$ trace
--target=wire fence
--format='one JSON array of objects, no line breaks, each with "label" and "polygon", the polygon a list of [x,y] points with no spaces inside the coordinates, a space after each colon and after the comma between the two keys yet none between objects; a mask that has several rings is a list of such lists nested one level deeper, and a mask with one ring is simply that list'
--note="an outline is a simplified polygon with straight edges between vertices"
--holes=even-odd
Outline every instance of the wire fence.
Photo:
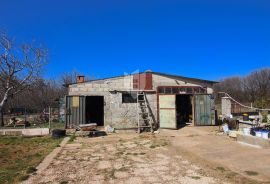
[{"label": "wire fence", "polygon": [[46,107],[42,112],[34,113],[30,113],[25,109],[20,111],[14,112],[4,113],[2,118],[3,122],[0,124],[2,125],[0,128],[3,129],[10,129],[17,128],[15,129],[26,128],[64,128],[65,126],[63,114],[60,112],[59,107]]}]

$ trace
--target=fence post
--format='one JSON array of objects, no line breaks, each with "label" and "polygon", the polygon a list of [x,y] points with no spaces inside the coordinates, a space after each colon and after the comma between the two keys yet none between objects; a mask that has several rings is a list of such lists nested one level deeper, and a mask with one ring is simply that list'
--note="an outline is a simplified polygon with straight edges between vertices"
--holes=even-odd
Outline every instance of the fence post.
[{"label": "fence post", "polygon": [[26,108],[24,106],[24,114],[25,124],[24,128],[26,128],[27,115],[26,114]]},{"label": "fence post", "polygon": [[51,131],[51,107],[49,105],[49,131]]},{"label": "fence post", "polygon": [[3,110],[2,108],[0,112],[1,118],[1,127],[4,127],[4,119]]}]

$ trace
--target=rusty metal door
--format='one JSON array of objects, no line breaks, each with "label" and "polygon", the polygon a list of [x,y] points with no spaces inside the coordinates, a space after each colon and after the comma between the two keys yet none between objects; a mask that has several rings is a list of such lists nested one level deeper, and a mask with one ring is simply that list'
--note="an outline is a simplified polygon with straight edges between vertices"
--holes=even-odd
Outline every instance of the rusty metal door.
[{"label": "rusty metal door", "polygon": [[84,124],[85,124],[85,101],[86,97],[84,96],[66,96],[66,127],[69,128],[75,125]]},{"label": "rusty metal door", "polygon": [[160,128],[168,128],[175,129],[177,128],[176,117],[176,96],[174,95],[159,95],[159,118]]},{"label": "rusty metal door", "polygon": [[211,95],[195,95],[195,125],[201,126],[206,125],[215,125],[215,116],[214,105],[214,101],[211,97]]}]

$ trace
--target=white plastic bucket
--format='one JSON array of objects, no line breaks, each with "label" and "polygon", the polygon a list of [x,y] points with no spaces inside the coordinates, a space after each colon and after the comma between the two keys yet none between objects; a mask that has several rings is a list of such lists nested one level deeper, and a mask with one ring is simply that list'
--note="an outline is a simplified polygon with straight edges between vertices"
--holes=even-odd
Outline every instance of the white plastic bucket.
[{"label": "white plastic bucket", "polygon": [[256,137],[262,137],[262,132],[260,131],[255,131]]},{"label": "white plastic bucket", "polygon": [[244,135],[250,135],[250,128],[243,128],[243,131]]},{"label": "white plastic bucket", "polygon": [[261,133],[261,137],[265,139],[268,139],[268,136],[269,132],[267,131],[262,131]]},{"label": "white plastic bucket", "polygon": [[222,126],[224,133],[228,133],[229,131],[228,124],[225,124]]}]

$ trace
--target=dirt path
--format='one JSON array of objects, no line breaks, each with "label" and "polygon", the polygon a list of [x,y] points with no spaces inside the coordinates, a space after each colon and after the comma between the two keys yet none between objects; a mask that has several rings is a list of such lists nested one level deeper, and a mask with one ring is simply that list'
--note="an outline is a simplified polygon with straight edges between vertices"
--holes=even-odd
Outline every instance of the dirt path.
[{"label": "dirt path", "polygon": [[162,184],[167,183],[199,184],[206,183],[225,183],[227,182],[205,175],[202,168],[197,165],[191,163],[176,152],[170,144],[170,139],[159,136],[147,135],[139,135],[116,134],[102,138],[78,138],[73,144],[67,144],[60,154],[54,160],[50,166],[43,172],[31,177],[28,183],[137,183],[158,183]]},{"label": "dirt path", "polygon": [[[264,149],[256,148],[240,144],[230,138],[226,136],[221,136],[217,134],[218,127],[186,127],[179,130],[174,131],[170,130],[162,130],[161,135],[170,137],[173,136],[172,143],[174,147],[178,148],[179,154],[186,155],[189,160],[192,160],[202,166],[208,166],[203,170],[207,170],[207,168],[211,168],[212,170],[216,170],[222,174],[218,176],[228,178],[234,183],[270,183],[270,161],[269,157],[270,153],[270,149]],[[247,179],[248,178],[256,181],[251,181]],[[212,172],[214,175],[219,173]]]},{"label": "dirt path", "polygon": [[[73,143],[67,144],[46,170],[31,177],[27,183],[122,183],[158,183],[162,184],[166,183],[201,184],[238,183],[236,184],[257,183],[262,183],[268,181],[269,165],[253,166],[249,164],[261,163],[265,160],[256,159],[257,160],[245,159],[252,155],[256,156],[260,155],[264,159],[268,150],[257,149],[244,146],[232,141],[228,138],[215,135],[215,131],[210,128],[196,128],[192,127],[175,131],[169,130],[162,130],[160,134],[155,135],[143,134],[113,134],[105,137],[93,138],[77,138]],[[251,171],[248,175],[245,171]],[[267,159],[266,163],[270,162]]]}]

